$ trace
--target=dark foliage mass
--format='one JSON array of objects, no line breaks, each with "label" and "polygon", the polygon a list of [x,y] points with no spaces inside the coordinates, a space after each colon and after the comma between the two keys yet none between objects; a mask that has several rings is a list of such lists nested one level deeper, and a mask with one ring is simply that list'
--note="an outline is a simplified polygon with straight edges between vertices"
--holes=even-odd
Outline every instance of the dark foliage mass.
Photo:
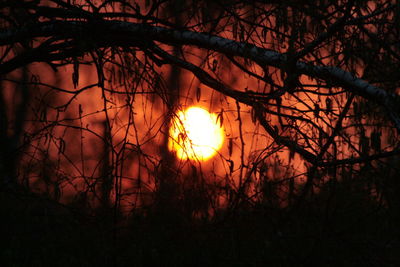
[{"label": "dark foliage mass", "polygon": [[[0,261],[2,266],[197,266],[297,266],[301,265],[346,266],[396,266],[400,264],[400,141],[400,4],[397,0],[287,1],[177,0],[0,0],[0,212],[1,216]],[[217,112],[218,123],[225,128],[226,141],[220,152],[211,161],[179,160],[168,148],[169,128],[179,110],[194,103]]]}]

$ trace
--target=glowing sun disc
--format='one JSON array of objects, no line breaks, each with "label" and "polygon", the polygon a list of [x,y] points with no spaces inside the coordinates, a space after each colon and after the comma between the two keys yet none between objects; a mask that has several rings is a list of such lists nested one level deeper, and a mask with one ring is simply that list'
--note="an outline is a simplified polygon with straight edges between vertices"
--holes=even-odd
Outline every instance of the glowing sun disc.
[{"label": "glowing sun disc", "polygon": [[222,146],[224,140],[223,129],[217,119],[217,115],[199,107],[191,107],[186,110],[178,112],[176,117],[173,121],[169,132],[170,136],[168,144],[169,150],[175,152],[178,158],[183,159],[201,160],[205,161],[215,155]]}]

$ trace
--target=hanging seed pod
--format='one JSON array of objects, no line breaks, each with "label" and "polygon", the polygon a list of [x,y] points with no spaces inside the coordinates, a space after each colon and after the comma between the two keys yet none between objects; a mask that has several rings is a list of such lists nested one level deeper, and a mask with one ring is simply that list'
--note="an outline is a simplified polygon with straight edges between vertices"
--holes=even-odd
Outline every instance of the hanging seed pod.
[{"label": "hanging seed pod", "polygon": [[77,89],[79,82],[79,62],[75,57],[73,60],[73,64],[72,81],[75,89],[76,87]]},{"label": "hanging seed pod", "polygon": [[228,159],[227,161],[229,165],[229,170],[231,176],[234,170],[234,162],[232,160]]},{"label": "hanging seed pod", "polygon": [[256,112],[254,108],[252,108],[251,111],[251,118],[253,123],[255,124],[256,122]]},{"label": "hanging seed pod", "polygon": [[218,60],[214,59],[212,63],[212,71],[215,72],[217,68],[218,62]]},{"label": "hanging seed pod", "polygon": [[219,120],[220,124],[221,129],[222,128],[224,120],[224,111],[222,108],[220,114],[219,112],[220,118]]},{"label": "hanging seed pod", "polygon": [[321,117],[319,116],[320,108],[319,104],[314,104],[314,116],[317,118]]},{"label": "hanging seed pod", "polygon": [[183,133],[179,133],[178,136],[177,144],[178,142],[179,144],[185,142],[186,138],[185,134]]},{"label": "hanging seed pod", "polygon": [[201,88],[199,87],[197,87],[196,94],[196,98],[197,102],[199,102],[201,98]]},{"label": "hanging seed pod", "polygon": [[323,142],[323,137],[324,139],[323,132],[321,131],[319,131],[318,142],[319,146],[321,146],[322,148]]},{"label": "hanging seed pod", "polygon": [[61,138],[60,137],[59,149],[58,154],[62,154],[61,153],[63,154],[65,151],[65,145],[66,147],[65,141]]},{"label": "hanging seed pod", "polygon": [[45,122],[47,122],[47,109],[43,109],[40,114],[40,121]]},{"label": "hanging seed pod", "polygon": [[228,148],[229,156],[230,157],[232,156],[233,148],[233,138],[229,138],[228,144]]},{"label": "hanging seed pod", "polygon": [[264,43],[268,42],[267,41],[267,30],[268,29],[264,28],[262,30],[262,35]]},{"label": "hanging seed pod", "polygon": [[224,120],[224,116],[223,114],[224,110],[222,108],[221,110],[218,114],[216,118],[216,123],[217,125],[219,121],[220,128],[222,128]]}]

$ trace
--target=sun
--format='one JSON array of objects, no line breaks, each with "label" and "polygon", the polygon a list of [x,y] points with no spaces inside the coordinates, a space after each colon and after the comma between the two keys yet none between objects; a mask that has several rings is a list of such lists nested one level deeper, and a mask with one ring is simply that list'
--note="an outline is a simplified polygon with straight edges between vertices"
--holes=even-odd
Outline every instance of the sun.
[{"label": "sun", "polygon": [[204,109],[199,107],[194,106],[183,111],[179,111],[171,124],[169,133],[170,135],[168,146],[169,150],[175,152],[177,157],[181,159],[201,160],[205,161],[213,157],[222,146],[224,139],[223,130],[216,114],[210,113]]}]

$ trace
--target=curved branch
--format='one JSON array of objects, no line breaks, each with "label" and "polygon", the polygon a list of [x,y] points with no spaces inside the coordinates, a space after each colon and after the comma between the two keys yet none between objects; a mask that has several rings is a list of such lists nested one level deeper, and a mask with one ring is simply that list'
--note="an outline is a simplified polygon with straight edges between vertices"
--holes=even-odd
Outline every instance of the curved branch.
[{"label": "curved branch", "polygon": [[[7,45],[32,38],[50,36],[67,39],[71,38],[80,41],[86,41],[92,44],[85,49],[90,50],[94,47],[105,46],[143,47],[150,46],[153,41],[174,45],[190,45],[219,52],[228,56],[235,56],[249,59],[262,66],[271,66],[282,69],[287,63],[287,55],[275,51],[261,48],[251,44],[240,42],[217,36],[204,33],[154,26],[145,24],[111,20],[100,20],[96,21],[59,21],[39,23],[22,29],[10,29],[0,33],[0,45]],[[331,66],[315,66],[299,60],[295,65],[296,72],[318,79],[323,80],[335,86],[341,87],[385,107],[390,118],[396,128],[400,133],[400,118],[396,106],[399,97],[380,88],[376,87],[344,70]],[[35,57],[35,61],[47,61],[47,57]]]}]

